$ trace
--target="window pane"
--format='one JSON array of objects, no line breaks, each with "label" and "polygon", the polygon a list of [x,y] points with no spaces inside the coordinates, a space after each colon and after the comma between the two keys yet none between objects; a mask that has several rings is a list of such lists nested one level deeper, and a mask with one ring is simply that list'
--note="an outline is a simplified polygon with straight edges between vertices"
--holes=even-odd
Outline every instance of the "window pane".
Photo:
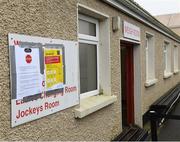
[{"label": "window pane", "polygon": [[167,68],[167,55],[166,46],[164,44],[164,69],[166,72]]},{"label": "window pane", "polygon": [[178,49],[175,45],[174,50],[174,71],[177,71],[178,69]]},{"label": "window pane", "polygon": [[79,46],[79,50],[80,68],[80,93],[83,93],[95,90],[97,90],[97,49],[96,45],[87,44],[83,43],[80,43]]},{"label": "window pane", "polygon": [[164,55],[165,69],[165,73],[167,73],[171,72],[171,48],[169,43],[165,42],[164,45]]},{"label": "window pane", "polygon": [[155,59],[154,44],[154,37],[152,35],[148,35],[147,33],[146,38],[146,78],[147,80],[151,80],[155,78]]},{"label": "window pane", "polygon": [[79,32],[80,34],[84,34],[92,36],[96,36],[96,24],[92,23],[79,19]]},{"label": "window pane", "polygon": [[169,43],[167,46],[167,72],[171,72],[171,48]]},{"label": "window pane", "polygon": [[167,71],[167,46],[165,42],[164,47],[164,69],[166,73]]}]

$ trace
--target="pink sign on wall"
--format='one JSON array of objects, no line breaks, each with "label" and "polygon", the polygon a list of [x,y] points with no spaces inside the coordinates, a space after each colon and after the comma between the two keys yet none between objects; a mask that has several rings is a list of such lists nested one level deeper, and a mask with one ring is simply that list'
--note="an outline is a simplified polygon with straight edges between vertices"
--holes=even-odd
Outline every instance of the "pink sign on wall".
[{"label": "pink sign on wall", "polygon": [[140,28],[132,24],[125,21],[124,22],[123,28],[124,36],[124,37],[135,40],[140,41]]}]

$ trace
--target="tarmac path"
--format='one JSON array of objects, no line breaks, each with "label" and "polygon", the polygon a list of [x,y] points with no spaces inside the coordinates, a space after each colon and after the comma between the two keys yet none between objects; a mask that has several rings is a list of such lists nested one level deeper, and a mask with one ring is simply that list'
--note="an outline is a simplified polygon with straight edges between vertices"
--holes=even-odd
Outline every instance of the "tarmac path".
[{"label": "tarmac path", "polygon": [[[161,127],[159,130],[158,139],[160,141],[180,141],[180,120],[167,120]],[[172,111],[171,114],[178,115],[180,115],[180,102],[179,102]]]}]

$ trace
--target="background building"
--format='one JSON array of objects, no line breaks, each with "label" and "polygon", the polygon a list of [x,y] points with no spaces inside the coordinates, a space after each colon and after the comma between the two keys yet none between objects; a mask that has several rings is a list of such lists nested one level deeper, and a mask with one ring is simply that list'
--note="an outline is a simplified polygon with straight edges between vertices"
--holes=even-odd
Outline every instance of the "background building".
[{"label": "background building", "polygon": [[174,13],[172,14],[159,15],[155,17],[161,22],[168,27],[177,34],[180,35],[180,13]]}]

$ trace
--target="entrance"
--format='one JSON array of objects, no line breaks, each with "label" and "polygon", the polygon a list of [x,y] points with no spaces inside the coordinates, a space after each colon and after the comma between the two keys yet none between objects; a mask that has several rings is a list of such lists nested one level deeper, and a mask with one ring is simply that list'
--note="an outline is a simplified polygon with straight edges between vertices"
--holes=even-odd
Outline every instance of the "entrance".
[{"label": "entrance", "polygon": [[125,127],[131,124],[134,124],[134,71],[133,48],[134,44],[127,42],[123,42],[121,41],[121,77],[121,88],[122,94],[121,98],[122,102],[122,126]]}]

